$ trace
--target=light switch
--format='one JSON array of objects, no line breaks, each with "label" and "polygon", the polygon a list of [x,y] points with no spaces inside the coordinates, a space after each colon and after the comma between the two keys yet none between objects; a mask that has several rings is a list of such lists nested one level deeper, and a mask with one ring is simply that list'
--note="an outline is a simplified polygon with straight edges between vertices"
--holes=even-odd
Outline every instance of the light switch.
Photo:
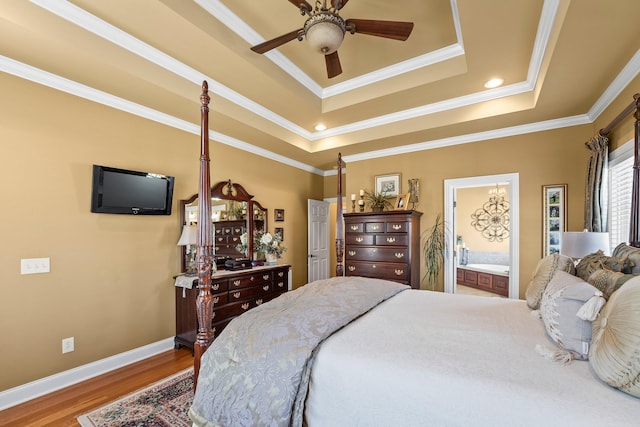
[{"label": "light switch", "polygon": [[46,273],[50,272],[50,258],[39,258],[25,259],[21,259],[21,275],[29,274]]}]

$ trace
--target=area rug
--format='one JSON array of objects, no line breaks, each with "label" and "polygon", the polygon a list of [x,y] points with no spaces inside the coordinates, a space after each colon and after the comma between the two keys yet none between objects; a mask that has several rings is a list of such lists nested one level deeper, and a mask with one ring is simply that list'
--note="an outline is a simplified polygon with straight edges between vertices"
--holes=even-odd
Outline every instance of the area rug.
[{"label": "area rug", "polygon": [[78,422],[84,427],[123,426],[181,427],[190,427],[192,423],[187,414],[193,400],[193,368],[188,369],[121,398],[84,415],[78,416]]}]

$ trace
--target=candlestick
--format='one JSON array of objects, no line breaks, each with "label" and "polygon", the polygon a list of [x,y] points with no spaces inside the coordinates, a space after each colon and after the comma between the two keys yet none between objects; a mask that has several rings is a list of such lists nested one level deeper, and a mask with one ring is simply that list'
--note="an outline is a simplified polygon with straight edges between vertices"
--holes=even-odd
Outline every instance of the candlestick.
[{"label": "candlestick", "polygon": [[364,195],[364,190],[362,189],[360,189],[359,193],[360,197],[363,197]]},{"label": "candlestick", "polygon": [[354,201],[356,200],[356,194],[354,193],[355,194],[351,194],[351,200]]},{"label": "candlestick", "polygon": [[362,199],[358,201],[359,207],[360,212],[364,212],[364,200]]},{"label": "candlestick", "polygon": [[[355,200],[353,197],[351,202],[352,204],[352,212],[355,212]],[[353,196],[355,196],[354,194]]]}]

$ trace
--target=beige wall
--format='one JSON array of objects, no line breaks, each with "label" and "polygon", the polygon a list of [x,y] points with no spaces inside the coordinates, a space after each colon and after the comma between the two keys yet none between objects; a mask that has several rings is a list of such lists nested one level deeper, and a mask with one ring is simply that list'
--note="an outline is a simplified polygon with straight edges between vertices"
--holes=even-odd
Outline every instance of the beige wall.
[{"label": "beige wall", "polygon": [[[3,344],[0,354],[0,391],[173,336],[175,332],[173,276],[179,272],[179,249],[176,245],[180,232],[178,201],[197,192],[199,172],[199,135],[190,134],[17,78],[1,74],[0,85],[4,101],[0,105],[0,138],[2,150],[0,173],[2,255],[0,259],[0,328]],[[269,210],[269,229],[284,226],[287,250],[281,261],[293,265],[293,287],[306,283],[307,198],[323,198],[323,177],[220,144],[211,142],[211,181],[230,180],[240,183]],[[172,216],[142,216],[95,214],[90,212],[91,176],[92,163],[160,173],[176,176]],[[51,257],[51,273],[20,276],[20,258]],[[74,336],[76,351],[61,355],[61,339]],[[194,84],[194,109],[191,121],[199,124],[199,88]],[[273,208],[285,208],[285,222],[273,222]]]},{"label": "beige wall", "polygon": [[[176,245],[180,232],[177,201],[197,192],[199,137],[2,73],[0,83],[4,102],[0,103],[0,145],[2,149],[0,174],[2,255],[0,259],[0,329],[2,336],[0,391],[170,337],[174,335],[174,292],[172,276],[179,271],[179,251]],[[583,144],[599,128],[604,126],[631,100],[630,88],[593,124],[356,162],[347,165],[344,194],[356,193],[360,188],[372,190],[375,175],[401,171],[403,190],[409,177],[421,179],[422,230],[429,228],[437,214],[443,214],[443,179],[518,172],[520,176],[520,293],[521,297],[541,253],[541,185],[568,183],[569,230],[582,229],[583,187],[588,153]],[[306,282],[307,198],[336,197],[335,175],[324,178],[212,141],[212,182],[230,179],[241,184],[273,214],[273,208],[285,208],[285,230],[287,250],[282,261],[292,265],[294,287]],[[150,217],[90,214],[91,167],[93,163],[175,175],[174,210],[172,216]],[[51,273],[20,276],[20,258],[51,257]],[[629,118],[612,136],[613,146],[634,136]],[[61,339],[75,336],[76,352],[61,355]],[[195,103],[191,121],[199,124],[199,108]],[[199,88],[194,85],[194,99],[199,97]],[[629,87],[639,87],[640,77]]]}]

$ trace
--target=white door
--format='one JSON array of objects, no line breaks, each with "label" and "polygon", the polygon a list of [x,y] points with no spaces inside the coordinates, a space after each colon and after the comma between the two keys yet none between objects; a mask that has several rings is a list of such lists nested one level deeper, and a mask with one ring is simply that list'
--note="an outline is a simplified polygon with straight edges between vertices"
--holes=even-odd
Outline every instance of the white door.
[{"label": "white door", "polygon": [[308,199],[308,282],[329,278],[329,202]]}]

